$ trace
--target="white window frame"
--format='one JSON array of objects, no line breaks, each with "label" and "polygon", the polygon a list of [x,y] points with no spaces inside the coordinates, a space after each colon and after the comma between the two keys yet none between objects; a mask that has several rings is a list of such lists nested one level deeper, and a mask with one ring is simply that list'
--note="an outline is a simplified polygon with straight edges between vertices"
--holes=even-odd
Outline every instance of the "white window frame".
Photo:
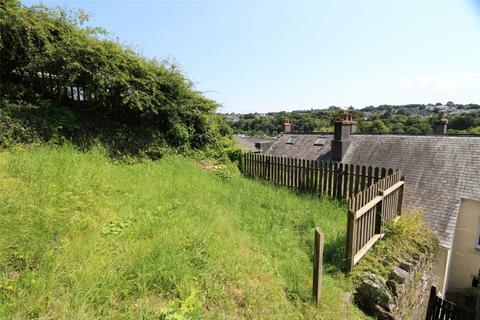
[{"label": "white window frame", "polygon": [[286,144],[294,145],[297,141],[298,140],[298,136],[290,136],[287,141]]},{"label": "white window frame", "polygon": [[317,146],[324,146],[326,143],[328,138],[323,136],[318,136],[315,141],[314,145]]}]

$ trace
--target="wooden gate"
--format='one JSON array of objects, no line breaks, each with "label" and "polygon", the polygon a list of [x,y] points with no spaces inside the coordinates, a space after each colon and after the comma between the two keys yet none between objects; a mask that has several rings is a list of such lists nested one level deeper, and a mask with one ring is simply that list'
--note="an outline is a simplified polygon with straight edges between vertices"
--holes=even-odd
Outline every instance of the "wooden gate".
[{"label": "wooden gate", "polygon": [[351,197],[348,201],[347,249],[347,257],[346,266],[348,271],[351,271],[355,265],[368,251],[375,243],[383,237],[383,225],[399,217],[402,211],[404,182],[404,177],[402,177],[400,171],[397,171]]}]

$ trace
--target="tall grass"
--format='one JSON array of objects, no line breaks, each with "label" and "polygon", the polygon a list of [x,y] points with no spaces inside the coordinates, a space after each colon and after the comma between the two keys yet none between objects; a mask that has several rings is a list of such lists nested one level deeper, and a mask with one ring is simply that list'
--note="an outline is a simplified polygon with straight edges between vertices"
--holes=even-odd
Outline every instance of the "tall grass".
[{"label": "tall grass", "polygon": [[[70,147],[53,147],[37,146],[0,153],[0,296],[0,318],[88,319],[97,318],[118,319],[143,318],[148,319],[189,318],[226,318],[277,319],[294,318],[349,319],[364,318],[363,314],[343,297],[350,285],[338,268],[343,256],[346,220],[344,206],[324,199],[314,199],[236,176],[226,181],[200,168],[192,161],[178,157],[169,157],[160,161],[130,164],[110,162],[100,148],[83,154]],[[326,233],[326,269],[321,306],[317,309],[311,304],[312,252],[314,226],[320,226]]]}]

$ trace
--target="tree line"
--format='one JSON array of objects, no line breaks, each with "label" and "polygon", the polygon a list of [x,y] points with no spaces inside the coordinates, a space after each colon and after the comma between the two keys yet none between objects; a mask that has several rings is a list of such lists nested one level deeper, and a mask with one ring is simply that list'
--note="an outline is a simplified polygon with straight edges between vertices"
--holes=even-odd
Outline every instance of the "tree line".
[{"label": "tree line", "polygon": [[338,119],[340,114],[347,111],[353,114],[358,123],[358,131],[364,133],[432,133],[434,129],[434,124],[437,119],[437,113],[441,110],[448,110],[453,114],[447,115],[448,121],[448,133],[480,134],[480,105],[474,104],[465,105],[449,102],[444,105],[440,103],[426,105],[422,104],[400,105],[383,105],[376,107],[371,106],[360,109],[349,108],[345,110],[334,106],[324,109],[316,109],[286,112],[271,112],[263,114],[256,113],[240,114],[225,114],[233,130],[237,133],[249,135],[259,135],[274,136],[282,132],[282,121],[285,117],[289,118],[293,131],[306,133],[313,132],[333,132],[334,122]]}]

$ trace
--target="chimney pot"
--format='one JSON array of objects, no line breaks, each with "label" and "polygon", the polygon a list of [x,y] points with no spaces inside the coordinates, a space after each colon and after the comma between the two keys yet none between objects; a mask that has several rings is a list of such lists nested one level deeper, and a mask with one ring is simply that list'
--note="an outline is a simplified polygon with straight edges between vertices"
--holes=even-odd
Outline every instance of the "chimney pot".
[{"label": "chimney pot", "polygon": [[448,120],[445,116],[444,111],[442,111],[442,110],[438,112],[438,119],[435,123],[435,134],[440,135],[445,135],[447,134],[447,130]]},{"label": "chimney pot", "polygon": [[290,133],[291,131],[291,123],[290,125],[289,120],[286,116],[282,121],[283,133]]}]

